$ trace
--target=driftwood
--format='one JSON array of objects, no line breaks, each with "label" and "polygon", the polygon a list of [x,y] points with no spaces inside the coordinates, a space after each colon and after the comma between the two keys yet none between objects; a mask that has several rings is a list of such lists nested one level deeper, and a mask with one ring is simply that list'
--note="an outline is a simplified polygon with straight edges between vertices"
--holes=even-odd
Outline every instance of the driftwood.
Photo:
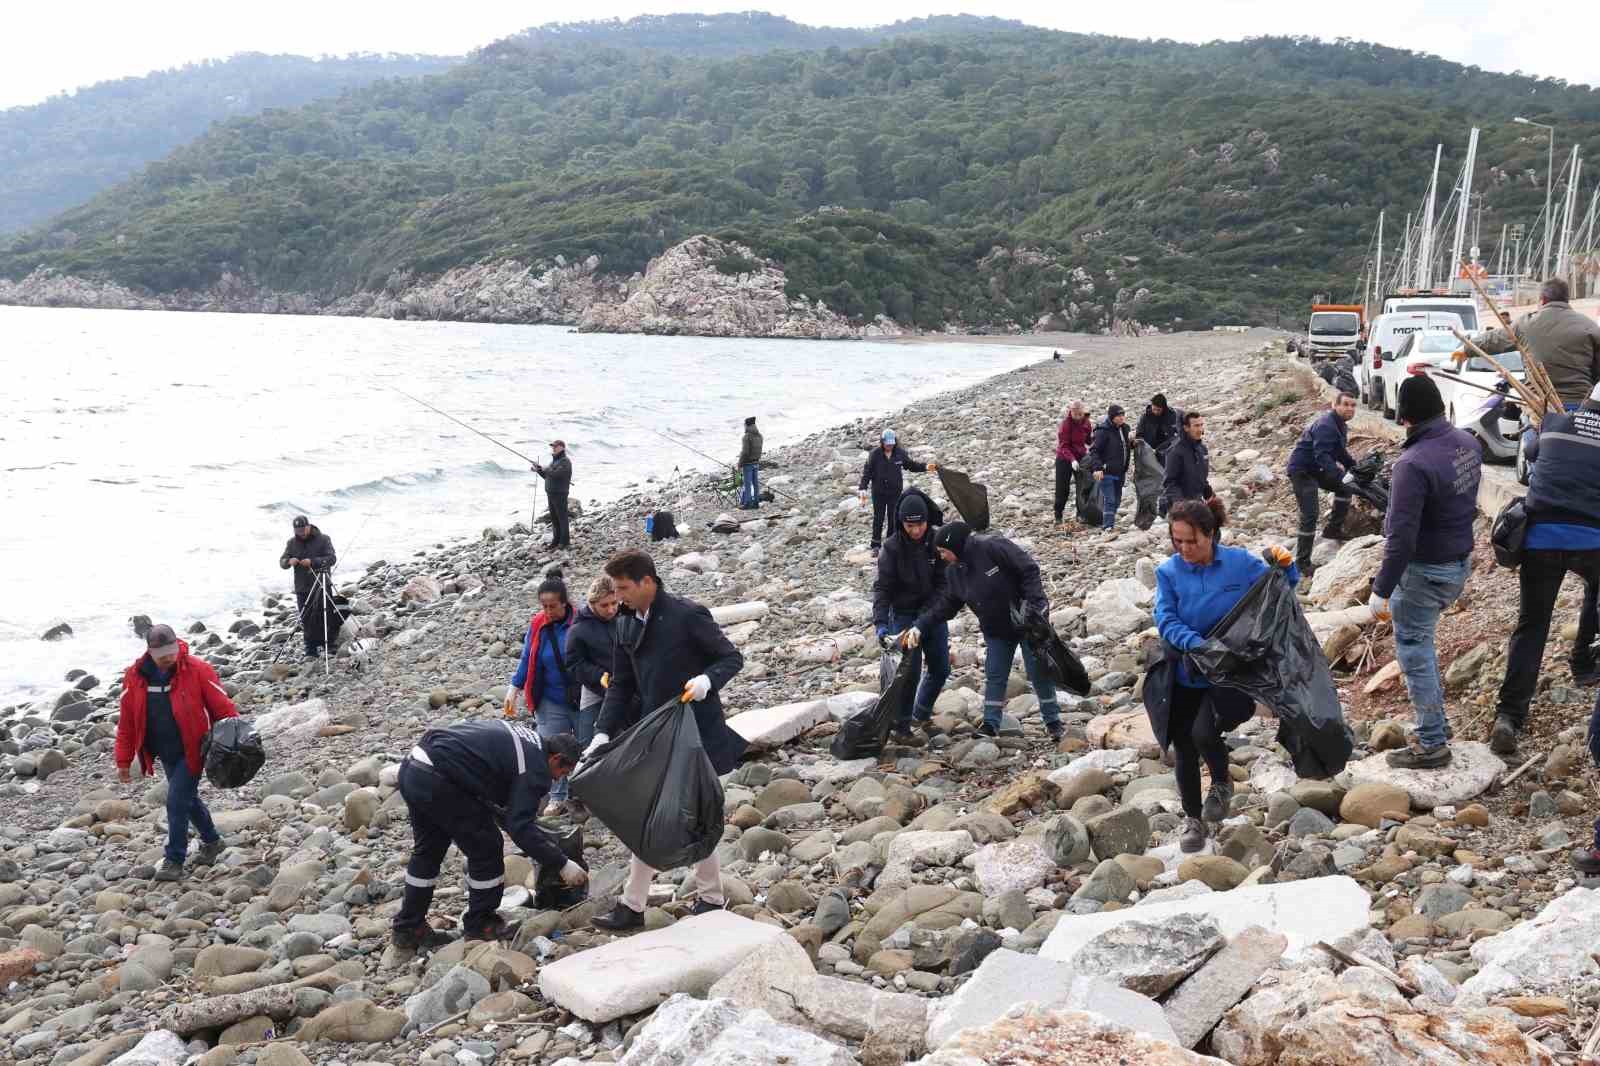
[{"label": "driftwood", "polygon": [[174,1005],[161,1015],[159,1026],[185,1036],[207,1029],[220,1029],[247,1018],[265,1016],[278,1020],[292,1017],[295,1005],[295,990],[287,985],[276,985],[270,987],[240,994],[218,996]]},{"label": "driftwood", "polygon": [[1360,967],[1372,970],[1383,976],[1409,997],[1414,997],[1420,994],[1419,990],[1399,974],[1373,959],[1356,952],[1346,952],[1326,942],[1319,941],[1316,946],[1347,965]]},{"label": "driftwood", "polygon": [[1541,755],[1534,755],[1523,764],[1513,771],[1502,781],[1502,785],[1508,785],[1514,782],[1524,774],[1536,763],[1544,756]]}]

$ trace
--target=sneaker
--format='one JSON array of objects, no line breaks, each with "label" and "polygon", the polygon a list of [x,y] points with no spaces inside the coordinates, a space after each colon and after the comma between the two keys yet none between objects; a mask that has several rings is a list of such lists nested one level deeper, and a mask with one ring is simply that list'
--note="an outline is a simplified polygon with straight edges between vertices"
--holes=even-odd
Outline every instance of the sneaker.
[{"label": "sneaker", "polygon": [[996,725],[985,721],[977,730],[978,734],[982,736],[991,738],[998,737],[1000,728]]},{"label": "sneaker", "polygon": [[1429,748],[1422,747],[1419,742],[1413,741],[1412,746],[1388,753],[1386,761],[1390,767],[1405,769],[1438,769],[1451,763],[1452,755],[1448,743]]},{"label": "sneaker", "polygon": [[914,719],[916,726],[925,734],[931,735],[940,732],[938,728],[932,721],[931,717]]},{"label": "sneaker", "polygon": [[896,725],[889,733],[888,738],[891,742],[906,746],[921,746],[922,738],[913,733],[908,725]]},{"label": "sneaker", "polygon": [[644,925],[643,913],[635,911],[619,900],[609,914],[594,917],[590,922],[594,927],[599,929],[618,932],[639,929]]},{"label": "sneaker", "polygon": [[696,916],[726,909],[726,903],[714,903],[704,898],[696,900],[689,910],[689,916]]},{"label": "sneaker", "polygon": [[212,866],[227,846],[225,841],[220,838],[210,842],[201,842],[193,863],[198,866]]},{"label": "sneaker", "polygon": [[1228,816],[1234,791],[1232,782],[1213,782],[1204,802],[1202,816],[1206,822],[1219,823]]},{"label": "sneaker", "polygon": [[464,939],[468,941],[508,941],[514,937],[517,931],[517,926],[496,915],[475,927],[466,927]]},{"label": "sneaker", "polygon": [[1571,863],[1578,872],[1586,876],[1595,876],[1600,875],[1600,848],[1592,848],[1585,851],[1576,851],[1571,854]]},{"label": "sneaker", "polygon": [[1065,726],[1059,721],[1046,723],[1046,729],[1052,743],[1059,743],[1066,734]]},{"label": "sneaker", "polygon": [[1519,727],[1508,715],[1497,715],[1490,736],[1490,747],[1495,754],[1515,754],[1518,746]]},{"label": "sneaker", "polygon": [[391,935],[392,944],[397,948],[404,951],[428,953],[454,942],[453,937],[425,923],[414,927],[393,927]]},{"label": "sneaker", "polygon": [[182,863],[169,860],[164,860],[153,876],[153,881],[164,882],[176,882],[181,880],[183,872]]},{"label": "sneaker", "polygon": [[1202,850],[1206,843],[1208,835],[1204,822],[1200,819],[1194,818],[1186,818],[1179,839],[1180,850],[1184,853],[1191,854]]}]

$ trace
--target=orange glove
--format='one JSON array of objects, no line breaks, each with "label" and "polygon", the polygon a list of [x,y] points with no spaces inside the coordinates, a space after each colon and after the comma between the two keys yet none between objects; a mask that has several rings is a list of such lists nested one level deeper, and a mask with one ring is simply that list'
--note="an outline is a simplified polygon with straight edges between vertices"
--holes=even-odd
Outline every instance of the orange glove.
[{"label": "orange glove", "polygon": [[601,680],[600,682],[603,689],[609,689],[609,672],[602,674]]},{"label": "orange glove", "polygon": [[1277,568],[1286,569],[1293,564],[1293,557],[1287,549],[1281,546],[1274,545],[1267,548],[1264,553]]}]

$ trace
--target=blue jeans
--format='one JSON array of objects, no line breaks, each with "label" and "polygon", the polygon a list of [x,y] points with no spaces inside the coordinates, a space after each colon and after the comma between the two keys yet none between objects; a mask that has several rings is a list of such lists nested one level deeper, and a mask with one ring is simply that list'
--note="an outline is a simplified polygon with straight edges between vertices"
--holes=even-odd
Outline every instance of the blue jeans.
[{"label": "blue jeans", "polygon": [[1109,530],[1114,528],[1116,513],[1120,505],[1124,479],[1106,474],[1100,481],[1100,491],[1103,514],[1103,529]]},{"label": "blue jeans", "polygon": [[[542,698],[536,710],[536,728],[540,736],[548,738],[561,733],[571,733],[576,736],[580,749],[586,748],[593,736],[600,706],[595,704],[586,710],[575,709],[565,702]],[[553,802],[565,802],[568,797],[569,780],[565,778],[553,783],[549,798]]]},{"label": "blue jeans", "polygon": [[758,464],[751,463],[742,465],[742,486],[740,496],[740,508],[756,509],[759,505],[759,469]]},{"label": "blue jeans", "polygon": [[1444,744],[1449,740],[1450,729],[1445,715],[1444,696],[1435,647],[1435,634],[1442,611],[1456,600],[1463,590],[1470,567],[1469,560],[1435,564],[1414,562],[1408,565],[1390,599],[1397,659],[1404,674],[1407,690],[1415,712],[1417,737],[1423,747],[1430,748]]},{"label": "blue jeans", "polygon": [[1014,639],[986,636],[984,718],[986,723],[998,728],[1006,699],[1006,693],[1012,663],[1020,646],[1026,676],[1039,699],[1041,717],[1047,725],[1059,722],[1060,714],[1053,682],[1043,674],[1032,651],[1026,644]]},{"label": "blue jeans", "polygon": [[[907,699],[899,710],[896,724],[907,727],[914,718],[919,721],[926,721],[931,718],[932,708],[951,672],[949,653],[949,637],[947,623],[939,622],[922,632],[919,648],[908,652],[912,657],[910,688],[914,693],[914,698]],[[914,624],[918,616],[916,612],[892,611],[892,632],[902,632]],[[927,672],[922,674],[925,663]]]},{"label": "blue jeans", "polygon": [[186,858],[188,847],[188,831],[191,821],[203,842],[209,843],[221,839],[207,808],[198,796],[199,778],[191,771],[186,758],[181,756],[173,760],[163,757],[161,761],[167,780],[167,794],[166,809],[169,826],[168,841],[163,854],[167,860],[181,865]]}]

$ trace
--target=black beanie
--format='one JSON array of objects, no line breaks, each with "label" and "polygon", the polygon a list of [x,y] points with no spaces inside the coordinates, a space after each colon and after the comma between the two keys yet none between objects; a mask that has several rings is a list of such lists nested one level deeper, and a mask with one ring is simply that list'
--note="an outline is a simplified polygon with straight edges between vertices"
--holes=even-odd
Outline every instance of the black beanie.
[{"label": "black beanie", "polygon": [[1444,402],[1437,386],[1431,378],[1425,375],[1408,375],[1400,385],[1396,410],[1397,420],[1417,425],[1443,415],[1445,411]]},{"label": "black beanie", "polygon": [[1108,420],[1124,415],[1126,411],[1119,405],[1113,404],[1108,407],[1107,416]]},{"label": "black beanie", "polygon": [[751,426],[755,425],[756,421],[756,416],[748,416],[744,421],[745,426]]},{"label": "black beanie", "polygon": [[960,521],[955,521],[946,524],[940,528],[934,539],[934,547],[947,549],[959,558],[963,553],[968,540],[972,533],[971,528],[967,523]]},{"label": "black beanie", "polygon": [[900,503],[897,513],[898,521],[917,521],[926,522],[928,518],[928,511],[926,503],[919,493],[909,493]]},{"label": "black beanie", "polygon": [[1164,408],[1168,407],[1167,399],[1163,393],[1156,393],[1151,400],[1151,406],[1158,406]]}]

